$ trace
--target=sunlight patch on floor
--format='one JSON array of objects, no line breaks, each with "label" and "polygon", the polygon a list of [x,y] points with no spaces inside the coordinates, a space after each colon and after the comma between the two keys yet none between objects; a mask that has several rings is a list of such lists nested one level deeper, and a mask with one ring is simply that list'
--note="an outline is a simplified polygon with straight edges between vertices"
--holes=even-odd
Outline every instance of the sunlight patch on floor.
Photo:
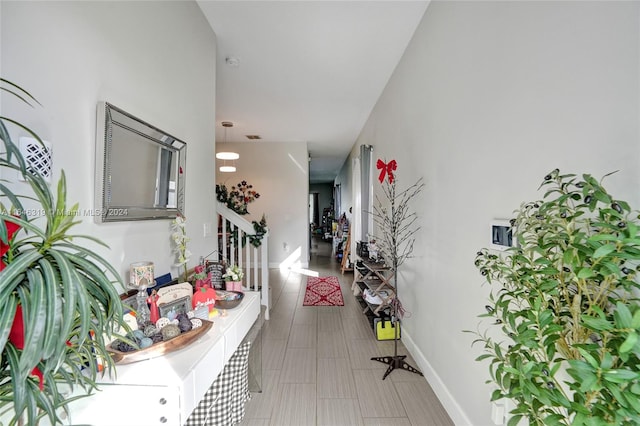
[{"label": "sunlight patch on floor", "polygon": [[301,247],[299,247],[294,250],[290,256],[280,263],[279,268],[282,271],[289,271],[297,273],[308,276],[318,277],[320,272],[308,269],[302,267],[301,256]]},{"label": "sunlight patch on floor", "polygon": [[320,272],[302,268],[290,267],[290,271],[302,274],[303,275],[314,277],[319,277],[319,273]]}]

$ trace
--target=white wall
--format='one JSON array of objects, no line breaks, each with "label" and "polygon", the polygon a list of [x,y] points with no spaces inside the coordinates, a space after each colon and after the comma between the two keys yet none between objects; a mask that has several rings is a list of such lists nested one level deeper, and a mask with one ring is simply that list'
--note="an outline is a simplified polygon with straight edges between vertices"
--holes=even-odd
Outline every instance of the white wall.
[{"label": "white wall", "polygon": [[269,230],[269,267],[280,267],[283,263],[300,267],[308,267],[309,224],[308,159],[307,145],[298,143],[223,143],[216,144],[217,152],[230,151],[239,153],[240,157],[235,163],[237,171],[233,173],[216,173],[216,183],[226,185],[228,189],[245,179],[262,196],[247,206],[250,214],[245,217],[248,221],[259,220],[264,212]]},{"label": "white wall", "polygon": [[[214,238],[203,238],[203,222],[213,222],[215,193],[213,172],[215,97],[215,36],[195,2],[148,1],[144,2],[17,2],[1,1],[1,76],[28,89],[44,106],[29,110],[6,96],[2,98],[2,112],[32,127],[41,137],[53,143],[54,181],[65,171],[68,184],[68,199],[70,203],[78,202],[83,209],[93,208],[96,107],[98,100],[106,100],[188,143],[186,209],[189,249],[194,253],[189,266],[198,262],[198,255],[210,253]],[[149,259],[156,263],[156,273],[177,272],[171,247],[169,220],[97,224],[88,215],[74,231],[99,237],[111,247],[110,251],[94,247],[127,278],[129,263]],[[22,134],[15,130],[16,139]]]},{"label": "white wall", "polygon": [[353,207],[352,192],[352,157],[359,155],[356,149],[357,145],[354,145],[352,151],[342,167],[334,182],[334,185],[340,185],[341,191],[341,210],[338,214],[346,213],[348,219],[351,221],[352,215],[348,210]]},{"label": "white wall", "polygon": [[639,2],[431,2],[410,45],[374,109],[356,144],[373,144],[375,158],[397,159],[398,186],[404,188],[424,176],[427,188],[411,205],[421,218],[414,257],[400,271],[399,294],[410,317],[405,319],[403,338],[458,425],[490,425],[490,388],[483,383],[489,377],[487,364],[473,361],[482,348],[470,346],[473,336],[461,332],[465,329],[475,329],[489,292],[473,263],[476,251],[489,243],[489,220],[509,217],[522,201],[543,197],[537,189],[545,174],[557,167],[563,172],[590,173],[598,177],[616,169],[620,172],[606,179],[605,185],[615,196],[640,206],[639,121]]}]

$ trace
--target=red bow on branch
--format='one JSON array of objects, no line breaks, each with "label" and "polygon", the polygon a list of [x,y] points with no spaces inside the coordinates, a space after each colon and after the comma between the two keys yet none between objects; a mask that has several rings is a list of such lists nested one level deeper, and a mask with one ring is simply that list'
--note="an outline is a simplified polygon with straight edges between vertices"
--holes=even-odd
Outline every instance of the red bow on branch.
[{"label": "red bow on branch", "polygon": [[377,168],[381,170],[379,177],[380,183],[383,183],[385,175],[386,174],[388,175],[388,179],[389,183],[393,183],[394,177],[393,173],[397,168],[397,164],[395,160],[391,160],[390,162],[386,163],[379,159],[377,161]]}]

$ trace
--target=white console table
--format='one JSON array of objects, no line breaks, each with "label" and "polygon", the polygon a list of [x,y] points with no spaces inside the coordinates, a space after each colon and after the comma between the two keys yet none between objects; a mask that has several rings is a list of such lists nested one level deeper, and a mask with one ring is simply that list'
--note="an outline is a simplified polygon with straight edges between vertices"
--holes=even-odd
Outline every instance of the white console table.
[{"label": "white console table", "polygon": [[117,366],[115,378],[103,378],[100,383],[100,391],[89,397],[83,398],[71,404],[69,424],[83,424],[95,426],[112,426],[116,424],[134,424],[140,426],[163,425],[182,426],[238,347],[260,314],[260,294],[256,292],[245,292],[244,300],[237,308],[226,311],[226,317],[219,316],[213,319],[214,325],[208,332],[184,349],[152,359],[130,364]]}]

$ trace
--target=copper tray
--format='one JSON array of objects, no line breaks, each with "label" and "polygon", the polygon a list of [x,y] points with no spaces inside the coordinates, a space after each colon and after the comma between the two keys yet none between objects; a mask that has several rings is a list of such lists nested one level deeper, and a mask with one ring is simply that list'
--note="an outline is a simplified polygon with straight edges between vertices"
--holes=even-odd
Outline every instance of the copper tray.
[{"label": "copper tray", "polygon": [[128,352],[122,352],[108,346],[107,349],[111,354],[113,359],[116,364],[127,364],[147,360],[186,348],[190,344],[204,334],[213,326],[213,322],[202,319],[202,326],[181,334],[170,340],[156,343],[144,349]]}]

